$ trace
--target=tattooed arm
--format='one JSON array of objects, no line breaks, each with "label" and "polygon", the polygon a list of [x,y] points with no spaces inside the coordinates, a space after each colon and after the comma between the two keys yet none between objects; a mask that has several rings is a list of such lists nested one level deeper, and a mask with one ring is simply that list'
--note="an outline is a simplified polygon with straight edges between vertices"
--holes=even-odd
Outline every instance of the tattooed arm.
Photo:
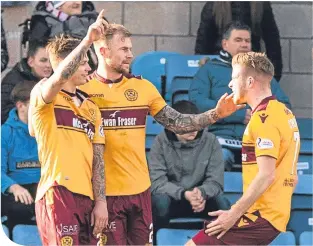
[{"label": "tattooed arm", "polygon": [[105,193],[105,175],[104,158],[103,160],[104,152],[104,145],[102,144],[93,144],[93,155],[92,176],[92,180],[93,192],[95,201],[102,200],[106,200]]},{"label": "tattooed arm", "polygon": [[235,105],[233,101],[233,94],[228,95],[226,92],[219,100],[215,108],[200,114],[182,114],[178,112],[169,106],[166,106],[159,112],[154,116],[155,120],[161,124],[166,128],[171,131],[177,134],[182,134],[190,132],[197,131],[201,130],[214,123],[220,119],[229,116],[237,110],[245,107],[244,103],[240,105]]},{"label": "tattooed arm", "polygon": [[95,205],[91,214],[91,225],[94,226],[93,233],[95,237],[107,226],[108,222],[108,216],[105,188],[106,188],[105,181],[105,173],[103,156],[104,152],[104,144],[93,144],[93,159],[92,180],[93,192],[95,201]]},{"label": "tattooed arm", "polygon": [[169,106],[166,106],[154,117],[156,121],[163,125],[167,129],[178,134],[182,134],[190,132],[197,131],[201,130],[219,120],[219,117],[216,110],[212,110],[205,112],[201,114],[182,114],[178,112]]}]

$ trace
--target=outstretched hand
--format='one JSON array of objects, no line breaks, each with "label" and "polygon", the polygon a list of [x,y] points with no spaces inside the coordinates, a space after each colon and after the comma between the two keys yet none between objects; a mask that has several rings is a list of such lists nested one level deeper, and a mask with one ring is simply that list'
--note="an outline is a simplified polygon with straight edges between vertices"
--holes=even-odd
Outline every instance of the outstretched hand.
[{"label": "outstretched hand", "polygon": [[246,107],[246,104],[242,104],[236,105],[233,100],[233,98],[234,94],[232,92],[229,96],[228,93],[225,93],[219,100],[217,103],[216,107],[216,111],[219,117],[220,118],[224,118],[230,115],[236,111],[240,109],[242,109]]},{"label": "outstretched hand", "polygon": [[105,11],[106,10],[102,9],[98,16],[96,21],[91,25],[89,26],[86,38],[87,38],[89,41],[94,42],[100,39],[102,35],[104,35],[108,25],[108,23],[104,18]]}]

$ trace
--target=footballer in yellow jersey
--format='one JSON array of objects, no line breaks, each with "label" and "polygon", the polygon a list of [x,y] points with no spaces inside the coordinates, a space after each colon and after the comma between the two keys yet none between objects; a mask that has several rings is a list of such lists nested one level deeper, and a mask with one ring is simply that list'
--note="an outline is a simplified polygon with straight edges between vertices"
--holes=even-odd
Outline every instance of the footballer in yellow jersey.
[{"label": "footballer in yellow jersey", "polygon": [[240,53],[233,57],[232,64],[233,68],[232,77],[229,87],[233,90],[235,103],[248,103],[252,110],[252,115],[243,136],[242,155],[243,196],[227,211],[217,211],[208,214],[217,217],[187,243],[188,246],[197,245],[225,244],[242,245],[269,245],[280,232],[284,232],[290,216],[291,202],[292,195],[297,182],[297,164],[300,146],[300,138],[298,126],[294,115],[284,104],[277,101],[271,92],[270,82],[274,74],[274,67],[265,54],[252,52],[247,53]]},{"label": "footballer in yellow jersey", "polygon": [[104,155],[104,160],[106,167],[106,183],[109,218],[109,226],[106,231],[107,243],[114,245],[123,245],[127,244],[140,245],[153,244],[150,181],[145,152],[145,134],[146,118],[148,114],[152,115],[156,120],[168,129],[177,133],[183,133],[201,130],[221,118],[230,115],[244,105],[235,105],[231,96],[225,94],[218,102],[216,108],[199,115],[185,115],[177,112],[167,105],[155,87],[149,81],[129,75],[129,67],[133,57],[132,51],[131,34],[124,26],[116,24],[109,24],[107,29],[101,39],[94,43],[95,50],[98,60],[98,67],[88,83],[79,88],[88,93],[93,101],[100,107],[106,140],[106,147]]},{"label": "footballer in yellow jersey", "polygon": [[90,69],[88,62],[87,51],[94,41],[98,39],[104,31],[106,23],[103,19],[104,11],[100,12],[96,22],[89,27],[87,35],[82,41],[62,35],[49,43],[47,48],[54,73],[50,78],[40,81],[31,92],[29,115],[29,132],[36,138],[38,145],[39,159],[41,163],[41,177],[38,187],[35,207],[37,224],[42,243],[46,245],[96,245],[98,241],[97,237],[107,225],[108,217],[105,193],[104,164],[103,159],[104,145],[105,141],[99,108],[89,99],[87,94],[76,87],[85,83]]}]

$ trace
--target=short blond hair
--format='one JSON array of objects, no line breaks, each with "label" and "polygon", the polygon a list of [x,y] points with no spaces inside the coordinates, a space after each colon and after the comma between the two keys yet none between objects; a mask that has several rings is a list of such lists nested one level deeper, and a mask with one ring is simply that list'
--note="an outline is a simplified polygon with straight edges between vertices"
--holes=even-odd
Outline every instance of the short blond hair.
[{"label": "short blond hair", "polygon": [[112,39],[115,34],[120,34],[124,37],[131,37],[132,34],[131,33],[127,28],[120,24],[112,23],[110,24],[108,24],[107,29],[105,31],[103,40],[107,43]]},{"label": "short blond hair", "polygon": [[273,77],[274,75],[274,67],[272,63],[264,53],[250,52],[246,52],[248,53],[240,53],[234,56],[232,60],[232,65],[234,65],[238,64],[243,66],[249,69],[253,69],[256,73],[265,75]]},{"label": "short blond hair", "polygon": [[54,38],[50,39],[48,44],[46,48],[48,52],[50,58],[56,59],[64,59],[80,44],[81,40],[64,34],[60,34],[59,36],[55,36]]}]

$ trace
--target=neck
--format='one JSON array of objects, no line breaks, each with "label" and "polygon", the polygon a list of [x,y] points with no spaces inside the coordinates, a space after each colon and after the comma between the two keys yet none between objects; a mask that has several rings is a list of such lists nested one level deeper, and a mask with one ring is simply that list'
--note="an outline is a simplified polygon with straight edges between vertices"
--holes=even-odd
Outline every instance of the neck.
[{"label": "neck", "polygon": [[114,81],[118,79],[122,76],[122,74],[115,71],[109,66],[104,62],[99,61],[98,67],[97,70],[97,74],[104,78],[109,80]]},{"label": "neck", "polygon": [[259,90],[258,93],[257,93],[253,95],[249,98],[248,98],[247,102],[250,107],[251,107],[252,111],[260,104],[262,100],[268,97],[272,96],[272,93],[270,89],[265,89],[267,90]]},{"label": "neck", "polygon": [[24,114],[20,112],[18,112],[18,117],[20,121],[26,124],[28,124],[28,119],[27,114]]},{"label": "neck", "polygon": [[75,93],[76,91],[76,86],[73,84],[69,82],[68,82],[61,88],[64,90],[71,93]]}]

